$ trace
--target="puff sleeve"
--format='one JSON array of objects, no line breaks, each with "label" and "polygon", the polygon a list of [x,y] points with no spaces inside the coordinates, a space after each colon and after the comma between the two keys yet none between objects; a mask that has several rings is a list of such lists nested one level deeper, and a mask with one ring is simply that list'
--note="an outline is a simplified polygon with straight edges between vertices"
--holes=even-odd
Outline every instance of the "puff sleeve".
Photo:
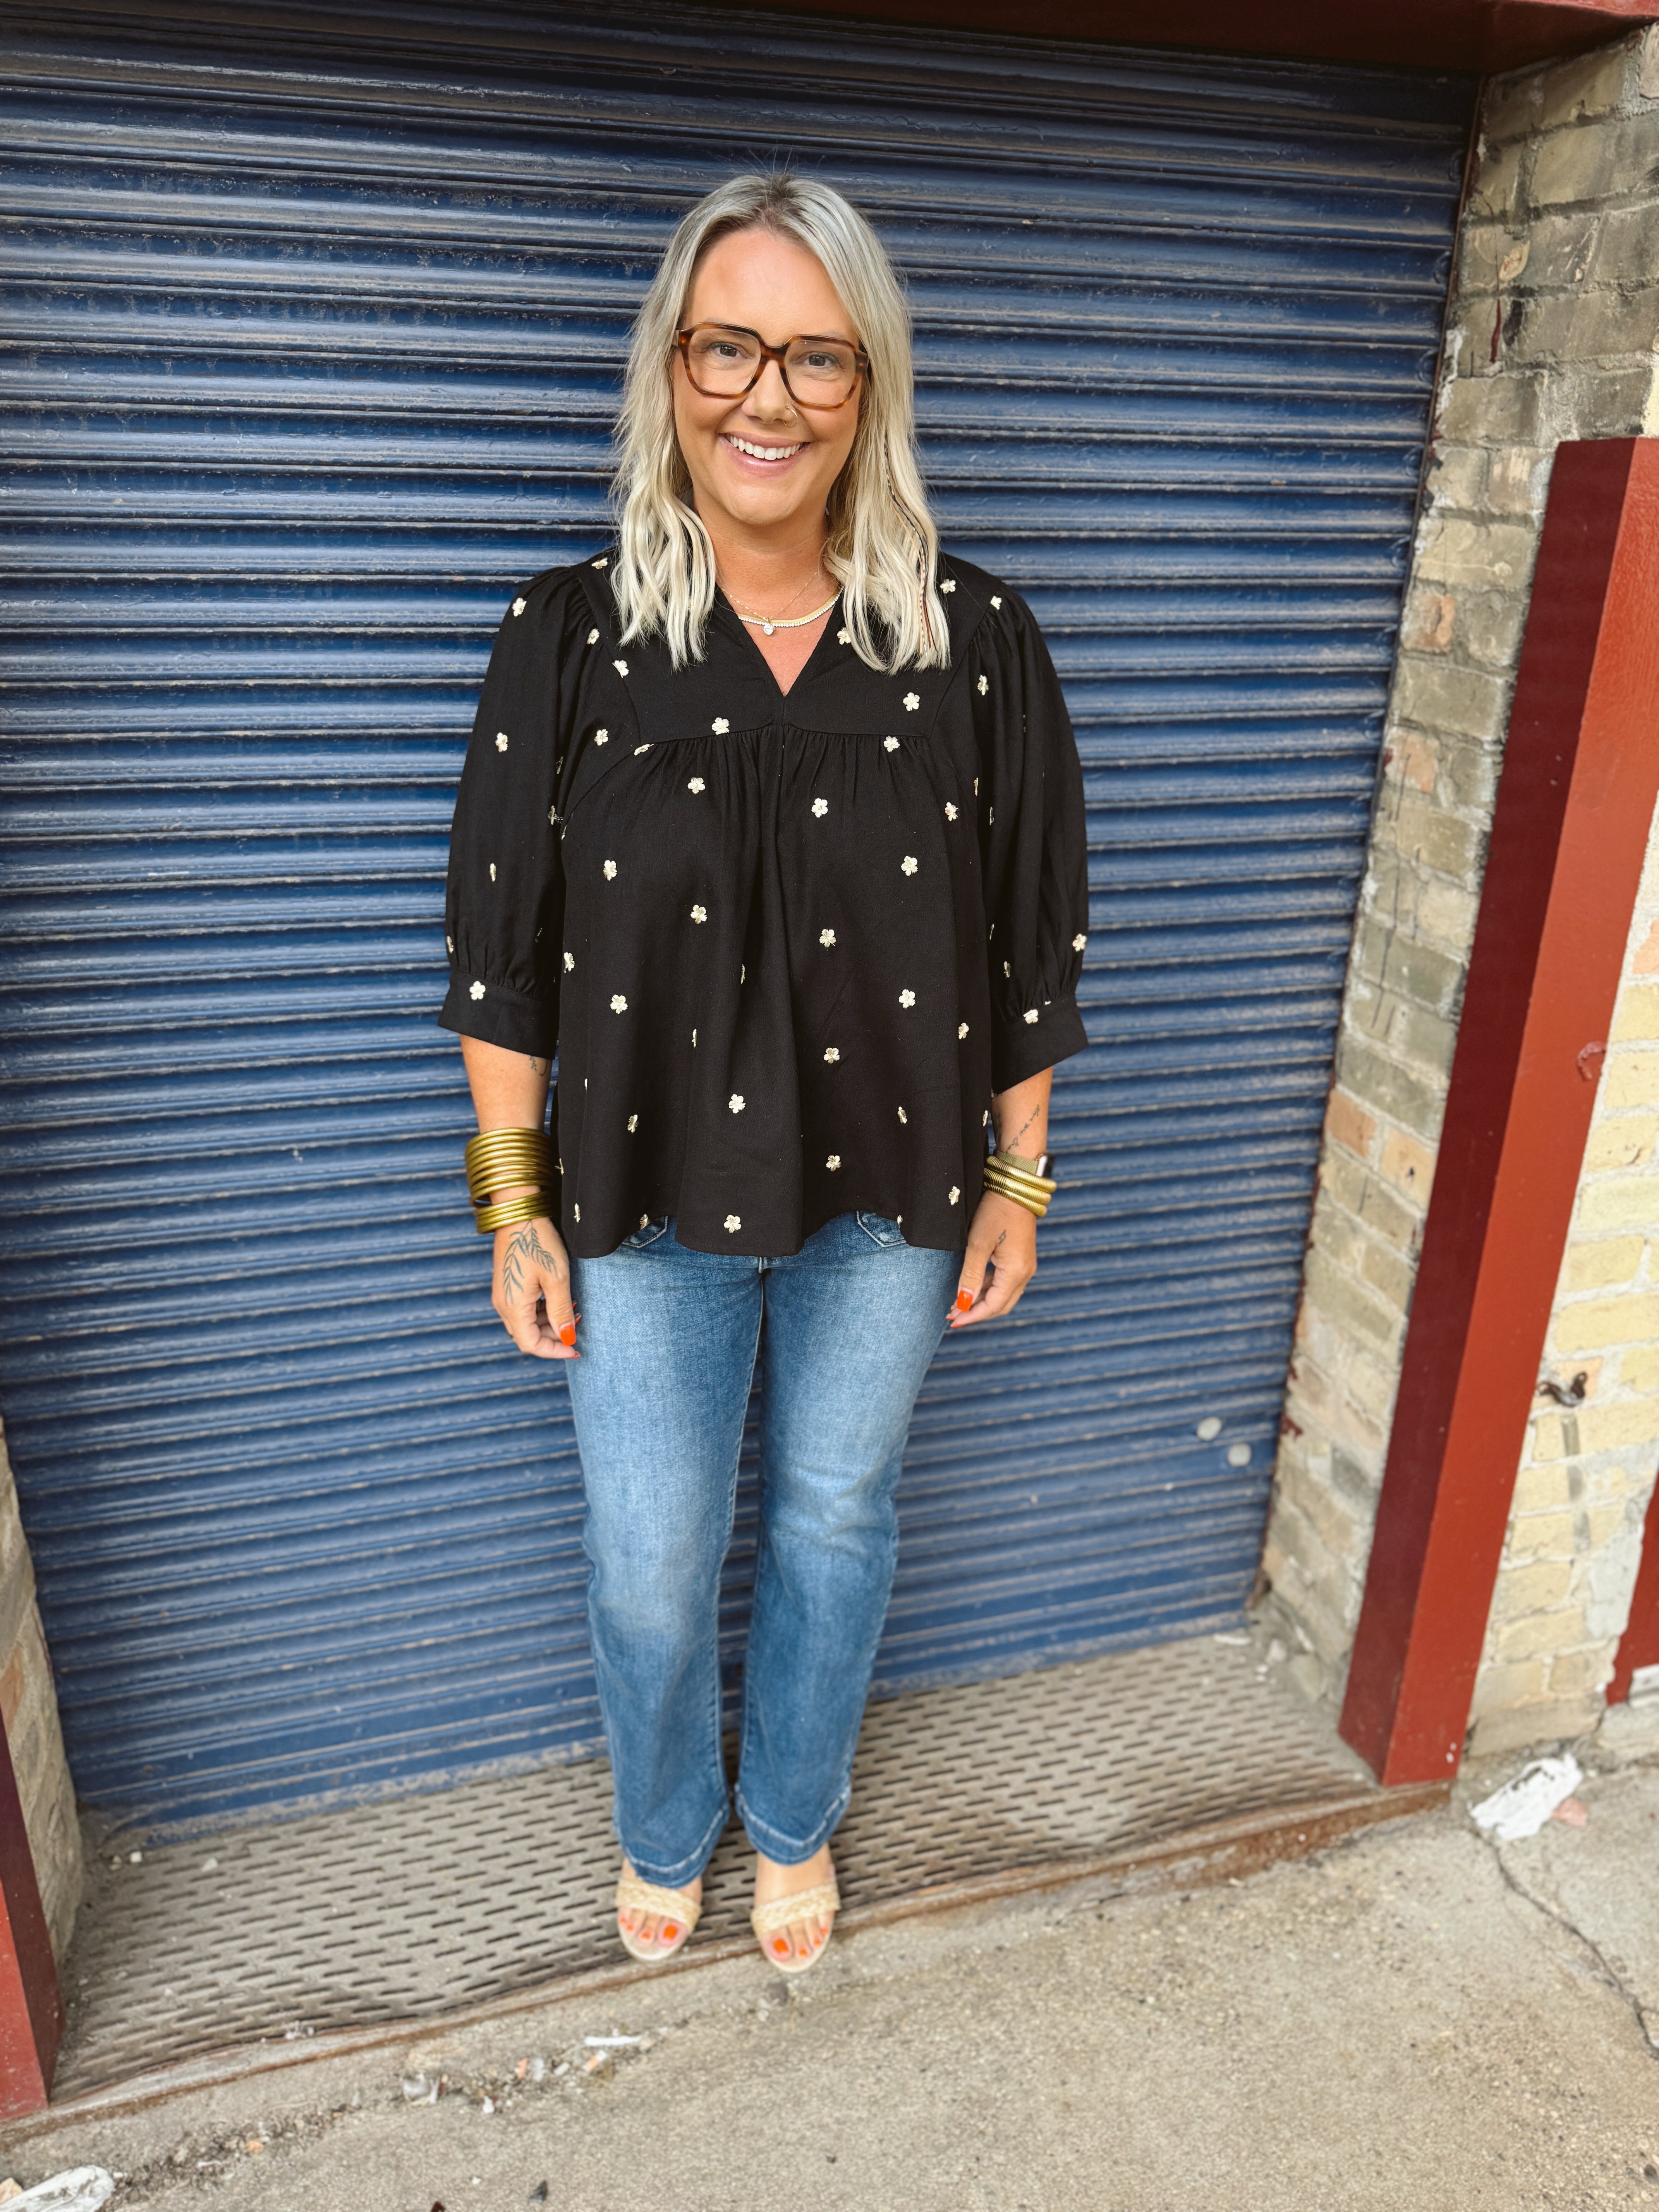
[{"label": "puff sleeve", "polygon": [[439,1020],[442,1027],[525,1054],[550,1057],[556,1048],[563,897],[558,799],[572,714],[583,609],[580,593],[565,569],[538,577],[516,594],[498,629],[459,784],[451,835],[446,899],[446,930],[451,980]]},{"label": "puff sleeve", "polygon": [[995,595],[975,633],[969,663],[980,774],[976,796],[988,932],[993,1088],[999,1092],[1083,1049],[1088,1042],[1075,1000],[1088,925],[1087,861],[1082,776],[1074,735],[1053,662],[1034,619],[1022,600],[1005,586]]}]

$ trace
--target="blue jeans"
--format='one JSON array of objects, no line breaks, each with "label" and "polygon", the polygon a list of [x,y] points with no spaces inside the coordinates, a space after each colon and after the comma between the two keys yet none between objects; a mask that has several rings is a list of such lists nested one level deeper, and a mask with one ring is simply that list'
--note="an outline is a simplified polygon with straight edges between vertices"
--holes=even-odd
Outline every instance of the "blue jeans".
[{"label": "blue jeans", "polygon": [[739,1448],[757,1349],[761,1361],[761,1511],[756,1580],[744,1667],[738,1807],[752,1844],[781,1863],[808,1860],[831,1834],[848,1803],[853,1754],[891,1584],[897,1538],[895,1492],[914,1401],[947,1320],[961,1263],[957,1254],[910,1247],[890,1220],[850,1212],[825,1224],[794,1255],[773,1260],[690,1250],[678,1243],[671,1221],[653,1220],[606,1257],[572,1260],[582,1358],[566,1367],[585,1480],[591,1638],[614,1776],[617,1828],[626,1856],[644,1879],[678,1887],[700,1873],[728,1817],[717,1640],[718,1584],[732,1527]]}]

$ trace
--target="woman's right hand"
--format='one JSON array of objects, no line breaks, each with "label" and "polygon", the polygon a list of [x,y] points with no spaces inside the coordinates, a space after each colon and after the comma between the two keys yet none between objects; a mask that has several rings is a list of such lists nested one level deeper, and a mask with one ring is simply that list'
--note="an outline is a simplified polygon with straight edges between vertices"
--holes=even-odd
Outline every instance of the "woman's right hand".
[{"label": "woman's right hand", "polygon": [[526,1354],[543,1358],[567,1359],[579,1357],[574,1346],[576,1317],[573,1310],[568,1258],[561,1238],[550,1218],[539,1218],[495,1231],[493,1304],[515,1344]]}]

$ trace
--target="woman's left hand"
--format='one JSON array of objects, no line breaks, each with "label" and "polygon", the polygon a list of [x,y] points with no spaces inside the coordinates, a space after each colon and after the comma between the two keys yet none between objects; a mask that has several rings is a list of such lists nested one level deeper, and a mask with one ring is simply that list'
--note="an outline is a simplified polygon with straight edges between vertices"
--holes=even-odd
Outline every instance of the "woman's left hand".
[{"label": "woman's left hand", "polygon": [[971,1224],[951,1328],[960,1328],[1006,1315],[1016,1305],[1036,1268],[1036,1218],[1028,1209],[987,1189],[981,1196]]}]

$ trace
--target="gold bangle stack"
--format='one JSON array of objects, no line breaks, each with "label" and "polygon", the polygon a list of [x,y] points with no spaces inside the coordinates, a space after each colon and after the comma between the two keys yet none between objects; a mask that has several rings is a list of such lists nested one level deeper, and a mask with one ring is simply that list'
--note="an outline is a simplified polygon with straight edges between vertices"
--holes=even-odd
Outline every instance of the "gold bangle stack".
[{"label": "gold bangle stack", "polygon": [[1033,1168],[1001,1152],[992,1154],[985,1163],[983,1176],[986,1188],[1031,1212],[1041,1221],[1059,1184],[1056,1180],[1037,1173]]},{"label": "gold bangle stack", "polygon": [[[477,1227],[480,1234],[553,1214],[556,1201],[549,1186],[555,1180],[556,1163],[551,1143],[544,1129],[506,1128],[480,1133],[465,1146],[465,1163]],[[491,1204],[489,1194],[505,1185],[526,1182],[535,1187],[521,1194]]]}]

